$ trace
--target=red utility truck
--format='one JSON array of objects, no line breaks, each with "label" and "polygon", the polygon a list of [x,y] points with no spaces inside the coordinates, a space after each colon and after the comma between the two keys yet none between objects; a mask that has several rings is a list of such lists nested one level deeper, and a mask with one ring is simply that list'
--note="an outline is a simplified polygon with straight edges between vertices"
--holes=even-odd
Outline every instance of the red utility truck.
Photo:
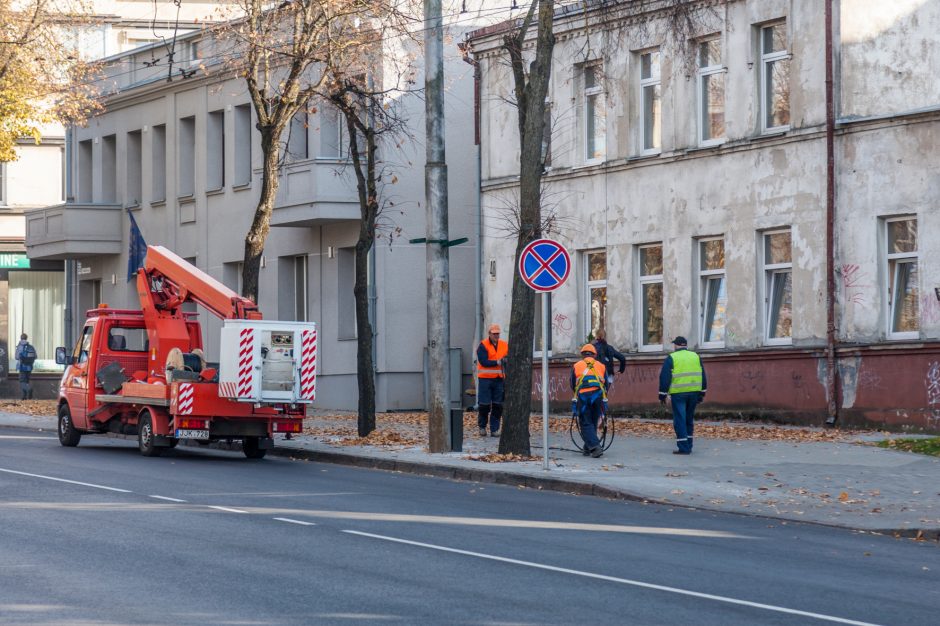
[{"label": "red utility truck", "polygon": [[[241,440],[246,458],[262,458],[273,443],[275,433],[301,433],[305,407],[315,399],[317,331],[314,322],[264,321],[256,305],[163,247],[149,245],[143,268],[138,271],[137,286],[142,310],[116,310],[103,305],[87,312],[87,321],[71,355],[64,347],[56,350],[56,361],[67,366],[61,380],[58,407],[58,436],[62,446],[77,446],[83,434],[108,433],[136,436],[141,454],[155,457],[185,438],[207,443],[216,440]],[[222,319],[220,362],[216,365],[205,361],[201,329],[196,313],[182,310],[186,303],[197,303]]]}]

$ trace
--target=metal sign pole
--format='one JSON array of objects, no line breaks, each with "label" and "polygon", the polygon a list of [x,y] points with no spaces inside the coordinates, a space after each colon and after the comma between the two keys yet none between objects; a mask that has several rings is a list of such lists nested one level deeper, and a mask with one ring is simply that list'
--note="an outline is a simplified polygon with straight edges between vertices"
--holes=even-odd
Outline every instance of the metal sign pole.
[{"label": "metal sign pole", "polygon": [[550,317],[548,292],[542,292],[542,335],[541,339],[542,357],[542,402],[543,424],[543,464],[544,470],[549,471],[549,443],[548,432],[549,428],[548,424],[549,416],[549,390],[548,343],[549,323]]}]

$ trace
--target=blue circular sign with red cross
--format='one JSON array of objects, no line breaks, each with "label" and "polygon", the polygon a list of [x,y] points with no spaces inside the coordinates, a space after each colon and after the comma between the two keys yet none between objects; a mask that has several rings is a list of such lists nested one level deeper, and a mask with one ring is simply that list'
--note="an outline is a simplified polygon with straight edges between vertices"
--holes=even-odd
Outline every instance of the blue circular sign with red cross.
[{"label": "blue circular sign with red cross", "polygon": [[519,271],[522,278],[532,289],[541,292],[553,291],[562,285],[569,275],[571,266],[570,258],[563,245],[548,239],[539,239],[528,244],[521,254],[519,262]]}]

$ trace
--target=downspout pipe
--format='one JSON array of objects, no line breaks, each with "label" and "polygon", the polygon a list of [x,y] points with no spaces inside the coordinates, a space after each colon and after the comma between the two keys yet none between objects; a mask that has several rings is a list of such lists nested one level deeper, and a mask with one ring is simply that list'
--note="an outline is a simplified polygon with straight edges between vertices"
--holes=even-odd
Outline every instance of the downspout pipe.
[{"label": "downspout pipe", "polygon": [[475,301],[474,334],[471,344],[473,348],[471,363],[475,358],[475,352],[476,342],[482,339],[483,317],[483,288],[482,284],[483,262],[482,194],[482,156],[481,133],[481,81],[482,75],[480,62],[473,58],[470,44],[468,40],[459,46],[463,60],[474,68],[474,137],[476,152],[476,216],[475,233],[476,241]]},{"label": "downspout pipe", "polygon": [[827,392],[828,404],[825,425],[834,426],[838,420],[840,400],[838,374],[836,359],[837,332],[835,314],[835,251],[834,247],[835,201],[834,132],[835,132],[833,39],[833,0],[825,0],[825,55],[826,139],[827,164],[826,217],[827,289],[827,342],[826,346]]}]

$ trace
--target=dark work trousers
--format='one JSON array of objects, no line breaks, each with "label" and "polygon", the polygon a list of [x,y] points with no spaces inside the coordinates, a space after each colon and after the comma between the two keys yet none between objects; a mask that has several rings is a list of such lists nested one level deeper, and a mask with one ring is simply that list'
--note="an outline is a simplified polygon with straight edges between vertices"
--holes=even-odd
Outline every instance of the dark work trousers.
[{"label": "dark work trousers", "polygon": [[695,408],[699,400],[700,391],[671,394],[671,400],[677,448],[680,452],[691,453],[693,445],[694,415]]},{"label": "dark work trousers", "polygon": [[486,378],[480,377],[478,381],[479,390],[478,401],[478,425],[479,429],[485,429],[488,421],[491,434],[499,431],[504,398],[504,378]]},{"label": "dark work trousers", "polygon": [[598,447],[600,443],[597,433],[597,425],[603,410],[603,399],[602,394],[598,391],[580,393],[577,402],[577,410],[580,429],[581,433],[586,449],[590,451]]}]

